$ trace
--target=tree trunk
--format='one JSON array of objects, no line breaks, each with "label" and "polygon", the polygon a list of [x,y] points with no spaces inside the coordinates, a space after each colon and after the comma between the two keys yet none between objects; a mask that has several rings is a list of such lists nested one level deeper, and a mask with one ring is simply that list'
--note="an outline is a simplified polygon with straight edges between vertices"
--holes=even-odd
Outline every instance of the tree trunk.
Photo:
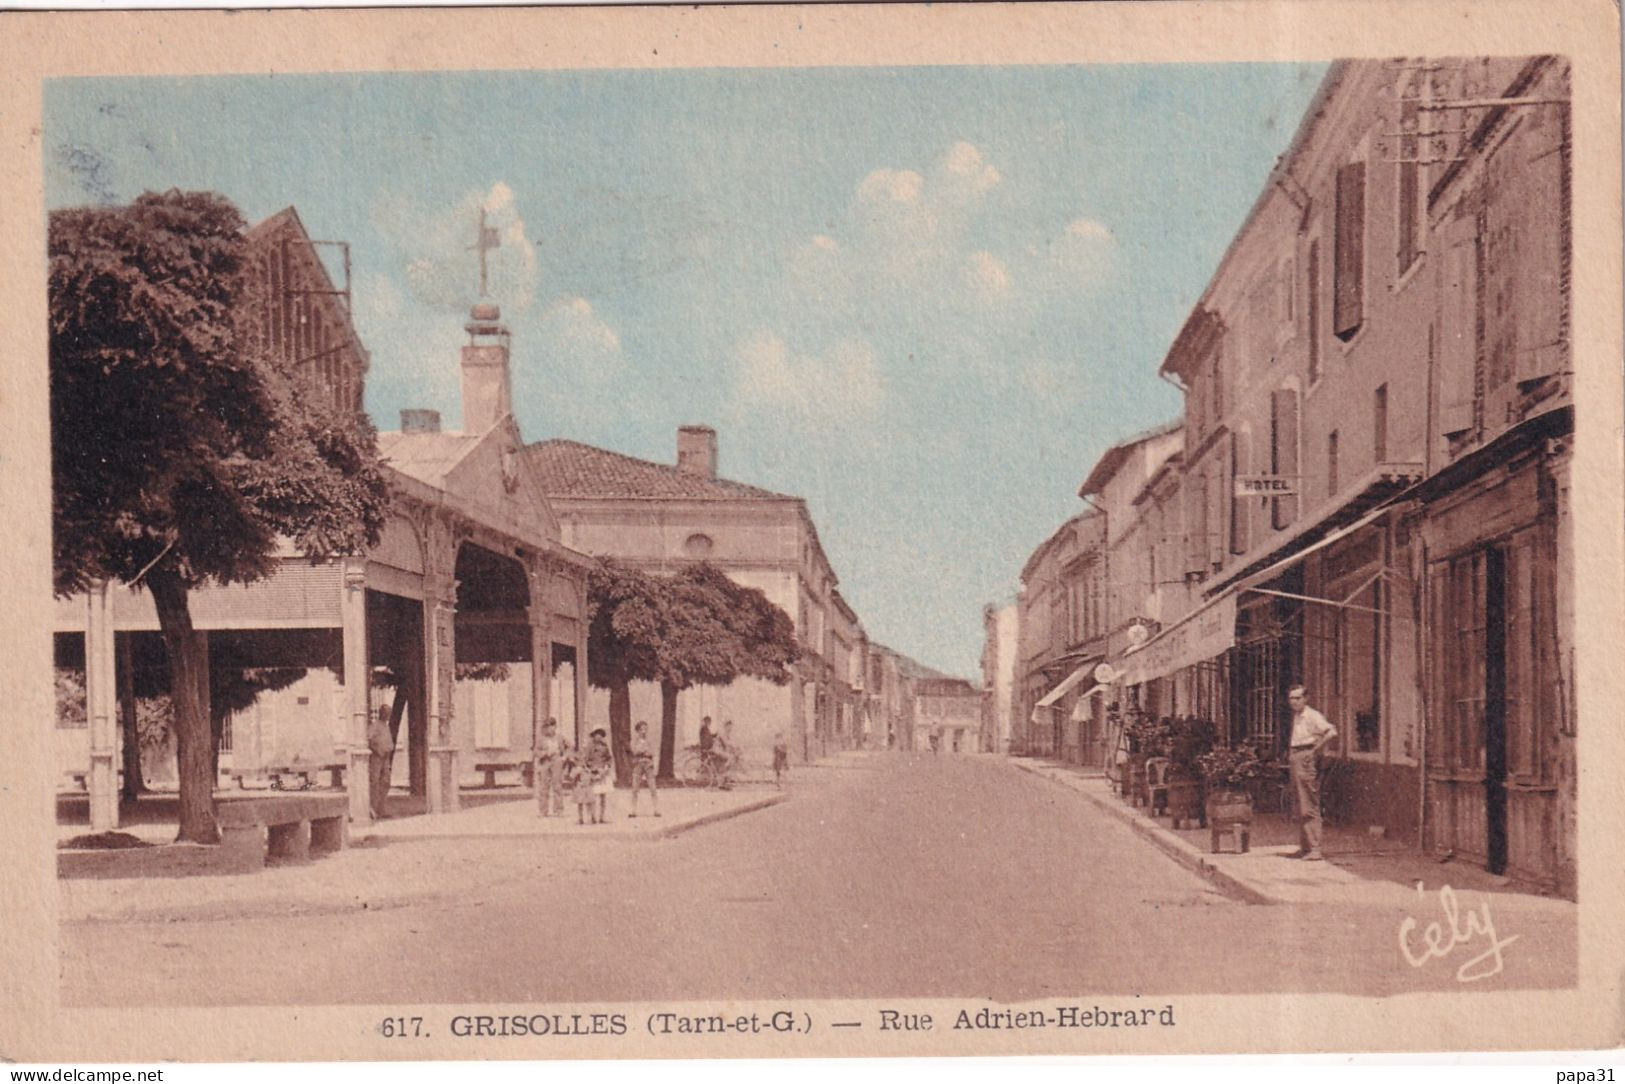
[{"label": "tree trunk", "polygon": [[120,635],[116,644],[122,644],[122,650],[117,650],[119,693],[118,698],[121,720],[123,773],[121,798],[124,803],[134,803],[146,789],[142,773],[137,704],[134,679],[133,639],[130,633]]},{"label": "tree trunk", "polygon": [[177,841],[210,844],[219,843],[220,835],[215,816],[213,760],[210,728],[208,654],[206,635],[195,632],[189,613],[187,589],[178,576],[166,570],[152,570],[145,581],[153,598],[168,658],[177,751],[179,794],[179,824]]},{"label": "tree trunk", "polygon": [[662,780],[670,780],[674,778],[677,700],[679,689],[669,682],[661,682],[662,711],[659,768],[657,777]]},{"label": "tree trunk", "polygon": [[611,685],[609,691],[609,714],[611,738],[616,754],[615,770],[617,784],[624,787],[631,784],[630,746],[631,740],[631,719],[629,681],[621,680]]}]

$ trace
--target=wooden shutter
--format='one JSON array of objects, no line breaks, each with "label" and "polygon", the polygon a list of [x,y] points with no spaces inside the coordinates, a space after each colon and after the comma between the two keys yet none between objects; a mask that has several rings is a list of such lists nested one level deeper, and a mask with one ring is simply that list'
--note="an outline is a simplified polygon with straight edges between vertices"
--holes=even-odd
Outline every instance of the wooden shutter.
[{"label": "wooden shutter", "polygon": [[1187,519],[1185,535],[1187,556],[1186,572],[1203,575],[1208,571],[1209,553],[1208,530],[1208,486],[1206,476],[1192,472],[1186,476],[1185,492],[1187,507],[1186,515]]},{"label": "wooden shutter", "polygon": [[1207,531],[1209,564],[1214,569],[1220,568],[1224,560],[1224,510],[1226,506],[1224,498],[1224,468],[1216,455],[1206,479],[1208,497],[1206,504],[1208,519]]},{"label": "wooden shutter", "polygon": [[1568,151],[1563,113],[1553,108],[1539,107],[1530,109],[1520,148],[1527,156],[1518,175],[1524,195],[1510,212],[1518,217],[1519,234],[1517,274],[1520,297],[1515,377],[1521,384],[1560,372],[1567,364],[1567,271],[1570,221]]},{"label": "wooden shutter", "polygon": [[[1271,392],[1272,446],[1272,472],[1283,477],[1299,475],[1299,445],[1298,396],[1295,390],[1285,389]],[[1278,530],[1295,522],[1298,512],[1298,496],[1272,497],[1272,525]],[[1301,484],[1301,479],[1291,479]]]},{"label": "wooden shutter", "polygon": [[1243,554],[1250,548],[1250,520],[1248,499],[1237,497],[1234,480],[1237,475],[1244,475],[1250,472],[1249,451],[1241,433],[1232,432],[1230,440],[1231,447],[1230,548],[1233,554]]},{"label": "wooden shutter", "polygon": [[1305,304],[1308,365],[1308,381],[1311,386],[1319,379],[1321,343],[1320,338],[1320,315],[1321,301],[1320,254],[1318,240],[1310,243],[1307,258],[1306,287],[1306,299]]},{"label": "wooden shutter", "polygon": [[1338,169],[1336,184],[1336,210],[1334,308],[1334,333],[1345,339],[1352,337],[1363,321],[1363,288],[1365,208],[1365,166],[1363,162],[1353,162]]},{"label": "wooden shutter", "polygon": [[1470,235],[1446,248],[1441,263],[1440,320],[1434,343],[1439,381],[1439,431],[1447,436],[1472,429],[1474,412],[1474,381],[1478,352],[1477,292],[1478,252],[1476,236]]}]

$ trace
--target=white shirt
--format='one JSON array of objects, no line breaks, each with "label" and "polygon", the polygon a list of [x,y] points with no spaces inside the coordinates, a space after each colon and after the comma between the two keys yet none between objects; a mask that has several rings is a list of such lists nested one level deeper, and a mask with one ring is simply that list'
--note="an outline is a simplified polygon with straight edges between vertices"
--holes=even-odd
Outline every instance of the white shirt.
[{"label": "white shirt", "polygon": [[1290,743],[1293,748],[1316,745],[1324,737],[1328,738],[1336,734],[1336,728],[1317,710],[1306,705],[1301,712],[1294,715],[1291,732]]}]

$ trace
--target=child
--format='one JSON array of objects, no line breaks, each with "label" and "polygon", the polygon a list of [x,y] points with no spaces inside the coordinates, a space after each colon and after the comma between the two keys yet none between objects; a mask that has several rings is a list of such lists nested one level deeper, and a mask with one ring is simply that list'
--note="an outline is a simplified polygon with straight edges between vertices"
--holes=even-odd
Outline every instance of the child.
[{"label": "child", "polygon": [[776,786],[782,786],[782,774],[788,770],[788,749],[782,731],[776,733],[773,748],[773,767]]},{"label": "child", "polygon": [[655,781],[655,762],[648,734],[648,724],[644,721],[638,721],[630,747],[633,797],[630,817],[637,817],[638,798],[642,788],[647,787],[651,796],[652,816],[661,817],[658,807],[658,794]]},{"label": "child", "polygon": [[596,824],[596,806],[591,775],[585,760],[585,750],[576,750],[566,749],[564,764],[565,785],[576,804],[578,815],[578,825],[586,825],[588,814],[592,815]]},{"label": "child", "polygon": [[591,780],[588,792],[590,802],[592,797],[596,797],[596,810],[593,816],[593,824],[607,823],[607,797],[613,786],[613,755],[608,744],[606,729],[597,727],[591,732],[589,744],[584,754],[585,775]]}]

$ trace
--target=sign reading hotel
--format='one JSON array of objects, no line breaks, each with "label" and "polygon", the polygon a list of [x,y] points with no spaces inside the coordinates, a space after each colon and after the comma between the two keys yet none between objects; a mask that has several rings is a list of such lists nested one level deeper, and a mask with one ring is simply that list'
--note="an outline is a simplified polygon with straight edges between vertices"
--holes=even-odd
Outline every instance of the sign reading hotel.
[{"label": "sign reading hotel", "polygon": [[1291,475],[1237,475],[1234,480],[1235,484],[1234,494],[1237,498],[1256,497],[1277,497],[1297,495],[1299,488],[1299,476]]}]

